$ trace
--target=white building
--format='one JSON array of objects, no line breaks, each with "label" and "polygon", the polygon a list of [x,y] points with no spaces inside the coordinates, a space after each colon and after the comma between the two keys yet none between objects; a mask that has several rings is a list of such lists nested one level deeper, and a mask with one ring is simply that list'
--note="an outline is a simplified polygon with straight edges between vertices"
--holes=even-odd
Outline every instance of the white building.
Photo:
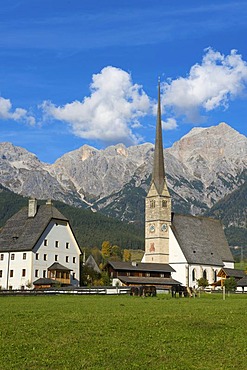
[{"label": "white building", "polygon": [[38,286],[49,286],[54,282],[63,285],[79,286],[79,272],[80,256],[81,252],[67,218],[62,215],[49,201],[44,205],[38,205],[36,199],[30,199],[27,207],[22,209],[9,219],[3,228],[0,235],[0,285],[1,289],[19,289],[32,288],[34,282],[38,281]]},{"label": "white building", "polygon": [[159,95],[155,146],[153,172],[150,188],[146,198],[145,209],[145,253],[142,262],[147,263],[157,263],[168,264],[176,271],[172,273],[172,278],[179,282],[183,285],[189,287],[196,287],[198,278],[205,277],[211,285],[218,279],[217,275],[221,267],[234,268],[234,261],[229,247],[220,221],[203,217],[197,217],[189,215],[180,215],[172,213],[172,206],[171,197],[167,186],[164,165],[162,137],[161,112],[160,103],[160,90]]}]

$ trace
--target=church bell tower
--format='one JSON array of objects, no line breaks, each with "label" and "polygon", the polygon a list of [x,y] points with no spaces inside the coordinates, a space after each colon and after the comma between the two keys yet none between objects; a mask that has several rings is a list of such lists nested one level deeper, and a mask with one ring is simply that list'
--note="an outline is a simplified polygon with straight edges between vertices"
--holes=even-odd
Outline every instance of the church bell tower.
[{"label": "church bell tower", "polygon": [[157,112],[156,135],[153,168],[151,184],[145,200],[145,253],[142,261],[148,263],[169,263],[169,228],[171,224],[171,199],[166,182],[165,174],[162,135],[161,109],[160,98],[160,83],[159,81],[158,90],[158,103]]}]

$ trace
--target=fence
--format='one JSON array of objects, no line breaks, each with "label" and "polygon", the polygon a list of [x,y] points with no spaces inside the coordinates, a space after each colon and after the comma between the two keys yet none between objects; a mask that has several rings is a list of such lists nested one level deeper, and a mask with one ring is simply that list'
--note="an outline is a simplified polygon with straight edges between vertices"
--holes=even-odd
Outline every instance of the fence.
[{"label": "fence", "polygon": [[71,288],[61,288],[57,289],[53,288],[46,289],[20,290],[0,290],[0,296],[21,296],[54,295],[66,294],[69,295],[114,295],[131,294],[131,287],[108,287],[93,287],[87,288],[89,287]]}]

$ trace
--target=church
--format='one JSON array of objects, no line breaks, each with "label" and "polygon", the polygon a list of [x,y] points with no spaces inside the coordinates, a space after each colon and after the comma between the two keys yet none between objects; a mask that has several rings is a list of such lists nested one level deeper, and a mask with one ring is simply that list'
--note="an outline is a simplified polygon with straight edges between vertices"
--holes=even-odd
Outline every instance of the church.
[{"label": "church", "polygon": [[193,287],[197,287],[197,280],[203,277],[207,279],[210,284],[216,282],[218,273],[222,267],[230,268],[234,268],[234,261],[220,221],[214,219],[197,216],[174,214],[172,211],[172,202],[167,185],[164,163],[162,133],[160,94],[160,85],[158,91],[158,101],[155,145],[153,169],[151,184],[145,202],[145,253],[142,262],[147,263],[161,263],[168,264],[173,268],[172,277],[184,286]]}]

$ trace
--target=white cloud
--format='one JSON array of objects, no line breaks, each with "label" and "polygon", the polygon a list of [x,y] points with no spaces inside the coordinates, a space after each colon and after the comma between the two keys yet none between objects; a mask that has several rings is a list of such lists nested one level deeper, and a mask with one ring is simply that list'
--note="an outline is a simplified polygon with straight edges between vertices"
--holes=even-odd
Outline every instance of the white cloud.
[{"label": "white cloud", "polygon": [[165,121],[162,121],[162,126],[163,130],[172,130],[177,128],[178,127],[177,122],[174,118],[169,118]]},{"label": "white cloud", "polygon": [[13,112],[12,109],[12,105],[9,99],[6,99],[2,97],[0,97],[0,119],[7,120],[11,120],[25,122],[31,125],[35,125],[35,118],[29,115],[28,116],[28,112],[25,109],[21,108],[16,108]]},{"label": "white cloud", "polygon": [[139,118],[145,116],[148,112],[150,108],[150,101],[140,85],[133,84],[130,74],[118,68],[109,66],[102,69],[100,73],[93,75],[91,86],[91,96],[85,97],[82,102],[76,101],[57,107],[50,102],[46,101],[42,103],[42,108],[45,114],[59,120],[69,123],[74,134],[82,138],[91,139],[96,139],[111,143],[122,141],[127,144],[132,143],[138,143],[139,137],[133,133],[132,128],[137,127],[139,123]]},{"label": "white cloud", "polygon": [[246,86],[247,78],[247,64],[237,52],[236,50],[232,50],[230,54],[226,56],[209,48],[207,48],[201,64],[196,64],[191,67],[188,77],[179,77],[178,79],[169,81],[162,85],[162,102],[167,112],[171,109],[176,115],[185,115],[189,119],[194,122],[199,119],[199,111],[203,110],[207,112],[220,107],[227,108],[230,100],[240,96],[243,92]]}]

